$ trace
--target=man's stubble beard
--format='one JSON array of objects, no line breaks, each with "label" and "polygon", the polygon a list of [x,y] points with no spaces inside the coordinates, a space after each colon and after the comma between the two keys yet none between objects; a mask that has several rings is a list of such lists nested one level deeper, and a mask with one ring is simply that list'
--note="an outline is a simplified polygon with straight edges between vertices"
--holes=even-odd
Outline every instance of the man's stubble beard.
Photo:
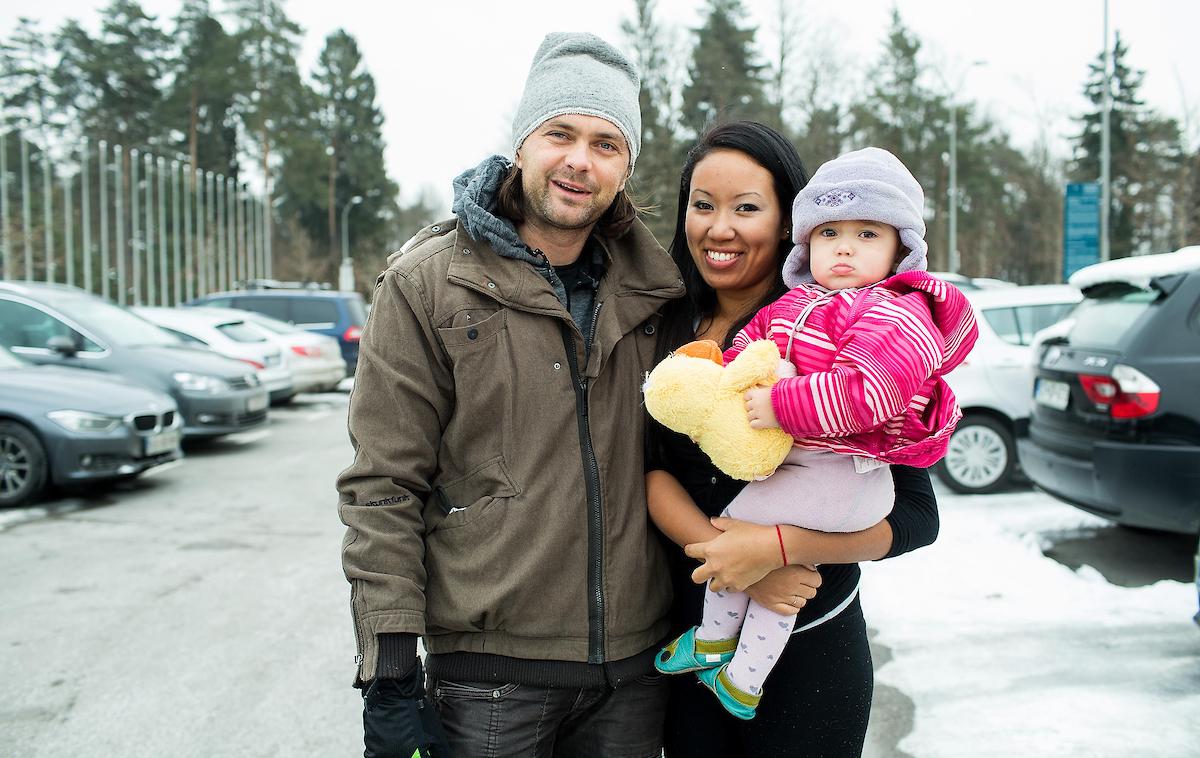
[{"label": "man's stubble beard", "polygon": [[[588,228],[597,223],[611,204],[612,200],[603,208],[599,208],[596,202],[597,190],[587,184],[592,193],[591,200],[585,205],[575,207],[571,218],[565,218],[551,197],[550,184],[554,177],[547,177],[540,186],[524,188],[524,207],[526,219],[537,224],[560,230],[576,230]],[[570,179],[564,179],[573,183],[586,184]]]}]

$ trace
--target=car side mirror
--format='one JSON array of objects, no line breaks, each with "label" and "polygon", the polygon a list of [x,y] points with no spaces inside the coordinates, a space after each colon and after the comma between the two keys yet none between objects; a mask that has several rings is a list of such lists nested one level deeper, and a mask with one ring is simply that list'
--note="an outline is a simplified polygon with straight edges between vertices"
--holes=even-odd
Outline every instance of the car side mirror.
[{"label": "car side mirror", "polygon": [[59,335],[50,338],[47,343],[47,347],[54,352],[68,358],[73,357],[78,353],[79,348],[75,341],[71,337],[64,335]]}]

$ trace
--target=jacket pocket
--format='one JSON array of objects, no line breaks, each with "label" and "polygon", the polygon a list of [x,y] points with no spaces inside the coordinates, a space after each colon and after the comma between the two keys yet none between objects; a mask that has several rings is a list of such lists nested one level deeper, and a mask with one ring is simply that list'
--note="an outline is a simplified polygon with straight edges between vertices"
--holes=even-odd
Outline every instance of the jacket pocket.
[{"label": "jacket pocket", "polygon": [[505,310],[491,311],[472,309],[461,311],[456,314],[448,326],[442,326],[437,329],[439,337],[449,354],[453,356],[476,345],[480,345],[490,340],[505,329],[507,313]]},{"label": "jacket pocket", "polygon": [[482,463],[463,476],[435,486],[434,496],[443,516],[431,531],[439,531],[467,525],[479,515],[484,501],[512,497],[519,494],[519,490],[513,482],[502,456],[496,456]]}]

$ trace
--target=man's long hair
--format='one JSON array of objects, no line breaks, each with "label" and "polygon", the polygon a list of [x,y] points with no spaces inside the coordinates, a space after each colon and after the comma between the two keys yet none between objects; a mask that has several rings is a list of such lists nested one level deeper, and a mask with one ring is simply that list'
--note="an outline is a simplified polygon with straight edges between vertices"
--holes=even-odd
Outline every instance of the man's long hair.
[{"label": "man's long hair", "polygon": [[[595,230],[600,236],[611,239],[619,238],[629,231],[641,210],[632,200],[626,188],[618,192],[612,203],[597,222]],[[525,219],[521,170],[514,163],[502,181],[497,196],[497,214],[511,220],[514,225],[520,225]]]}]

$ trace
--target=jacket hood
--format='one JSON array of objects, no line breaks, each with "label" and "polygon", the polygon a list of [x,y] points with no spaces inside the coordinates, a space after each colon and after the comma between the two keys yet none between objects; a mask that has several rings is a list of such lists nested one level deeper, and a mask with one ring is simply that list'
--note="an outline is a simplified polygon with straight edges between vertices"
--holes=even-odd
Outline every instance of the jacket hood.
[{"label": "jacket hood", "polygon": [[943,362],[937,373],[943,376],[965,361],[979,334],[973,310],[964,294],[956,287],[923,271],[908,271],[890,277],[879,285],[900,293],[919,292],[925,294],[931,313],[933,322],[942,341],[941,347]]},{"label": "jacket hood", "polygon": [[519,237],[514,226],[510,220],[497,216],[493,212],[501,183],[513,166],[512,162],[503,156],[495,155],[486,159],[475,168],[467,170],[453,180],[454,198],[452,210],[470,238],[485,242],[498,254],[504,257],[527,261],[536,266],[544,266],[544,262],[534,255]]}]

